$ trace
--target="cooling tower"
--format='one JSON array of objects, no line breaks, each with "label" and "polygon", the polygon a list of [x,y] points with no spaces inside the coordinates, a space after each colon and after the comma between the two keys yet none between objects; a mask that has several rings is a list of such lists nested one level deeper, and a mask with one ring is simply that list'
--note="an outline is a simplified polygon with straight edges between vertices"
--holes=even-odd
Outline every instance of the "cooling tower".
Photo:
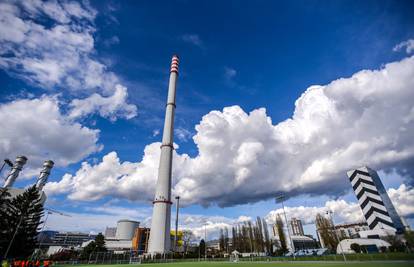
[{"label": "cooling tower", "polygon": [[134,235],[135,229],[140,226],[138,221],[126,220],[119,220],[117,223],[116,233],[115,235],[115,239],[124,240],[132,240]]}]

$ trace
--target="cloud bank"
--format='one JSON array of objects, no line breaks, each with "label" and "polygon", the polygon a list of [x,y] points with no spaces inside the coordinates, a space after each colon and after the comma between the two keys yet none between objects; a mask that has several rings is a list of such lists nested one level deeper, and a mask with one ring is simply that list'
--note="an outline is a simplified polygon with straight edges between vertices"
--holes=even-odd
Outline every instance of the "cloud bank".
[{"label": "cloud bank", "polygon": [[[227,107],[220,111],[212,111],[203,117],[199,124],[195,126],[196,133],[193,139],[198,149],[198,155],[192,158],[185,154],[174,153],[173,181],[173,193],[180,195],[184,205],[192,204],[228,206],[252,202],[273,197],[277,192],[287,192],[291,196],[303,194],[317,195],[321,194],[338,195],[349,190],[350,186],[345,171],[365,164],[380,170],[394,169],[405,177],[410,185],[413,176],[414,142],[412,138],[414,120],[414,56],[397,62],[386,64],[381,70],[363,70],[348,78],[341,78],[326,85],[309,87],[295,103],[295,110],[291,118],[274,125],[263,107],[247,113],[238,106]],[[82,200],[92,200],[107,196],[145,201],[153,197],[160,151],[158,142],[146,146],[142,161],[135,163],[126,162],[121,163],[115,152],[110,153],[97,165],[83,164],[81,169],[74,175],[66,174],[60,182],[49,184],[50,193],[63,186],[71,199]]]}]

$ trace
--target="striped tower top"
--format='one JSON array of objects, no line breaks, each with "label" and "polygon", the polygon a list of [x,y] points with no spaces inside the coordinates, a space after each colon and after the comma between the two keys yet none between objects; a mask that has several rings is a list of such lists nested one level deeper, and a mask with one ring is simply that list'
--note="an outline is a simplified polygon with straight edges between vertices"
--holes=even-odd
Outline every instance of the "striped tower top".
[{"label": "striped tower top", "polygon": [[361,208],[368,225],[371,230],[378,229],[386,229],[401,232],[404,228],[402,222],[385,189],[376,171],[365,166],[360,168],[346,172],[348,176]]}]

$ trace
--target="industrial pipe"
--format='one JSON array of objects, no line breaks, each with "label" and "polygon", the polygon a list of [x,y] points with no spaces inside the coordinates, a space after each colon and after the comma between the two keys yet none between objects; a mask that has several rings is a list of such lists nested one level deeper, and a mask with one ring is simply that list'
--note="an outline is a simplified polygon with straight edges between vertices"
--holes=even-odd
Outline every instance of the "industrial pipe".
[{"label": "industrial pipe", "polygon": [[6,179],[6,181],[4,185],[5,188],[12,187],[19,174],[22,169],[24,165],[27,161],[27,158],[24,156],[18,156],[15,161],[11,170]]},{"label": "industrial pipe", "polygon": [[43,167],[42,171],[41,171],[36,183],[36,189],[37,187],[39,191],[41,191],[46,183],[52,169],[54,165],[54,162],[51,160],[46,160],[43,165]]}]

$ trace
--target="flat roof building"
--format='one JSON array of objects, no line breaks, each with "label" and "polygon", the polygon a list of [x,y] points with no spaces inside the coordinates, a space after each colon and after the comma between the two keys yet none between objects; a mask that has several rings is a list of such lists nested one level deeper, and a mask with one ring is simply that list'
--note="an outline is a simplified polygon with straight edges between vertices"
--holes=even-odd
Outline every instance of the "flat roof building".
[{"label": "flat roof building", "polygon": [[294,218],[292,218],[290,222],[290,226],[292,231],[292,235],[300,236],[304,236],[304,231],[303,226],[301,220]]}]

